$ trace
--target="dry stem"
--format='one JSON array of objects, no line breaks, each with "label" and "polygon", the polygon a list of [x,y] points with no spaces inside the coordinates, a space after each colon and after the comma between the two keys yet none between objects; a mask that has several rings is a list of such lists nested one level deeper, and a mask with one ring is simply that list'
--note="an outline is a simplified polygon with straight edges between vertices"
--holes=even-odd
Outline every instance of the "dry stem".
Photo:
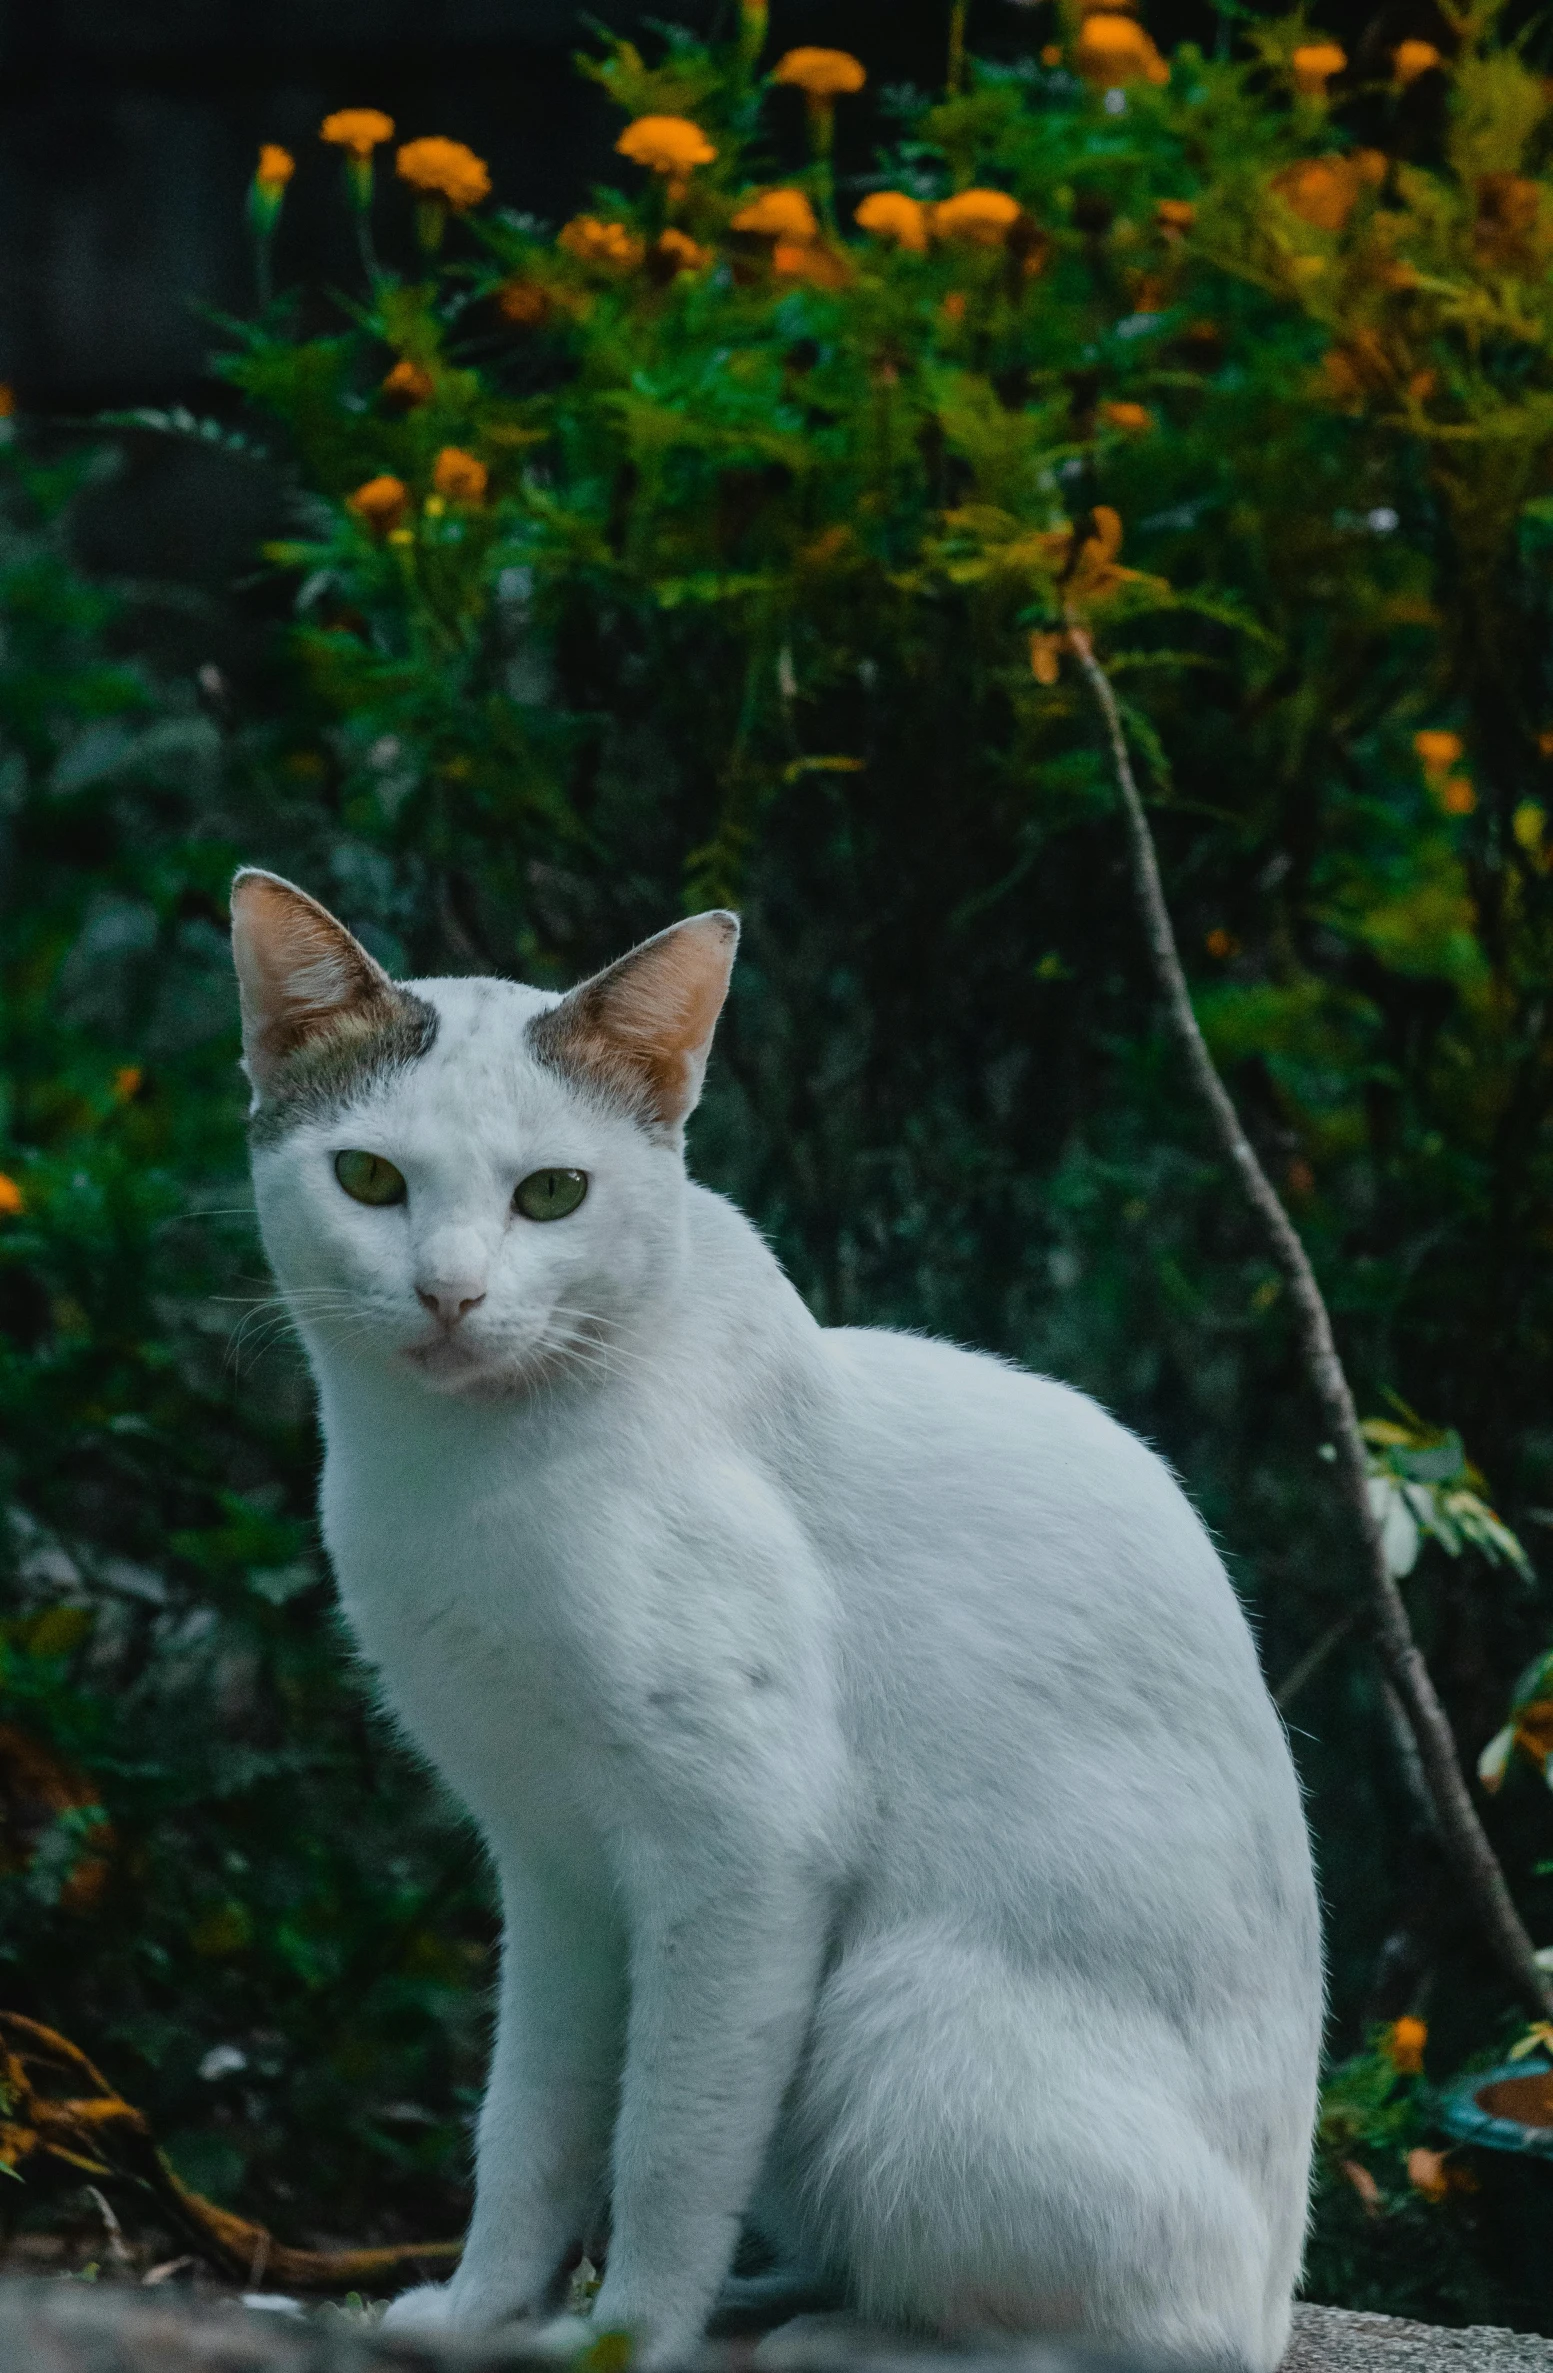
[{"label": "dry stem", "polygon": [[1164,892],[1154,840],[1131,764],[1115,695],[1083,623],[1069,615],[1068,637],[1101,714],[1128,826],[1133,882],[1157,982],[1197,1095],[1285,1280],[1296,1312],[1305,1367],[1332,1437],[1338,1471],[1363,1543],[1367,1618],[1384,1673],[1406,1717],[1441,1840],[1498,1959],[1524,1999],[1541,2015],[1553,2016],[1553,1976],[1541,1969],[1469,1790],[1450,1725],[1413,1633],[1405,1603],[1386,1559],[1379,1525],[1369,1497],[1367,1456],[1350,1385],[1335,1343],[1330,1316],[1308,1255],[1242,1124],[1197,1023]]}]

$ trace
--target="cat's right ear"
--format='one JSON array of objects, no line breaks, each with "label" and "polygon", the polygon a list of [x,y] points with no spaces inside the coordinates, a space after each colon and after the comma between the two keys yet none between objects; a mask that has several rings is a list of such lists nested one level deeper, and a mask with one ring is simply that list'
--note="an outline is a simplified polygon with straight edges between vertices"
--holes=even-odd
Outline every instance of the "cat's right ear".
[{"label": "cat's right ear", "polygon": [[394,1008],[395,990],[388,976],[351,935],[322,905],[279,875],[247,867],[236,875],[231,895],[233,956],[240,990],[244,1067],[260,1100],[274,1089],[287,1059],[316,1038],[353,1023],[373,1022]]},{"label": "cat's right ear", "polygon": [[529,1025],[530,1041],[540,1057],[606,1091],[649,1127],[675,1137],[699,1097],[713,1033],[726,996],[739,936],[739,918],[727,910],[710,910],[669,927],[575,989]]}]

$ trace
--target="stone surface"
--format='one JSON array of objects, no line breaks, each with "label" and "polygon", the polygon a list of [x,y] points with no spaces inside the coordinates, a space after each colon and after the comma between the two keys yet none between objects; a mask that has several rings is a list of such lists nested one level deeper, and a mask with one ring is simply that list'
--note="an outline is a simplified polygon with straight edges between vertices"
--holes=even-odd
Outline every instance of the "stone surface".
[{"label": "stone surface", "polygon": [[[499,2373],[538,2363],[509,2347],[433,2342],[425,2336],[388,2336],[337,2311],[302,2317],[277,2306],[263,2312],[229,2301],[203,2302],[123,2285],[53,2282],[0,2282],[0,2373],[396,2373]],[[1284,2373],[1553,2373],[1553,2340],[1482,2327],[1455,2330],[1328,2308],[1301,2307]],[[858,2364],[871,2373],[951,2373],[954,2367],[980,2366],[988,2373],[1148,2373],[1147,2366],[1068,2346],[1016,2347],[976,2355],[907,2348],[876,2334],[847,2355],[819,2345],[813,2351],[781,2350],[783,2373]],[[706,2350],[699,2373],[750,2373],[752,2344],[722,2343]]]}]

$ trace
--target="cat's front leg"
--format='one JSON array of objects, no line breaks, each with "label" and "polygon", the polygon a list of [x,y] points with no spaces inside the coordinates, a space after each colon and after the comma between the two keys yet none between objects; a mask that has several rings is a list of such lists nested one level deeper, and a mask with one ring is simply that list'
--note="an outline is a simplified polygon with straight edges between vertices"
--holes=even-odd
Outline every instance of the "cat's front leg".
[{"label": "cat's front leg", "polygon": [[503,1874],[504,1935],[496,2043],[478,2131],[475,2207],[461,2263],[449,2283],[406,2293],[390,2307],[385,2323],[395,2329],[485,2330],[549,2307],[559,2270],[597,2216],[606,2197],[609,2139],[617,2100],[625,2011],[623,1941],[596,1911],[516,1868]]},{"label": "cat's front leg", "polygon": [[826,1897],[811,1868],[773,1852],[768,1839],[737,1840],[717,1871],[638,1870],[632,1889],[631,2003],[625,2066],[613,2153],[612,2222],[605,2278],[587,2324],[593,2333],[628,2330],[644,2367],[683,2362],[700,2337],[731,2257],[784,2092],[796,2068],[817,1985],[826,1929]]}]

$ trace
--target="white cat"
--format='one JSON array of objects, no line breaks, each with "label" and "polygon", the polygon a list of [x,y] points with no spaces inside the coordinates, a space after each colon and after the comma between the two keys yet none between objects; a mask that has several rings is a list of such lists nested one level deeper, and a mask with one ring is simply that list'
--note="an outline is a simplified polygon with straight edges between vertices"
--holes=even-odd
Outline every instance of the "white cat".
[{"label": "white cat", "polygon": [[1316,1900],[1297,1780],[1241,1611],[1206,1533],[1163,1463],[1083,1395],[988,1358],[903,1334],[818,1327],[746,1219],[686,1177],[682,1149],[738,937],[728,913],[681,922],[564,998],[490,978],[394,984],[325,909],[270,873],[242,872],[232,901],[262,1234],[315,1371],[327,1448],[321,1518],[347,1612],[388,1704],[479,1821],[500,1883],[505,1929],[498,2026],[466,2253],[452,2281],[396,2302],[390,2321],[476,2329],[553,2309],[559,2272],[607,2203],[611,2237],[590,2329],[632,2331],[646,2367],[681,2362],[699,2339],[744,2224],[841,2287],[865,2315],[934,2331],[1079,2330],[1151,2351],[1270,2373],[1284,2350],[1302,2245],[1322,1999]]}]

